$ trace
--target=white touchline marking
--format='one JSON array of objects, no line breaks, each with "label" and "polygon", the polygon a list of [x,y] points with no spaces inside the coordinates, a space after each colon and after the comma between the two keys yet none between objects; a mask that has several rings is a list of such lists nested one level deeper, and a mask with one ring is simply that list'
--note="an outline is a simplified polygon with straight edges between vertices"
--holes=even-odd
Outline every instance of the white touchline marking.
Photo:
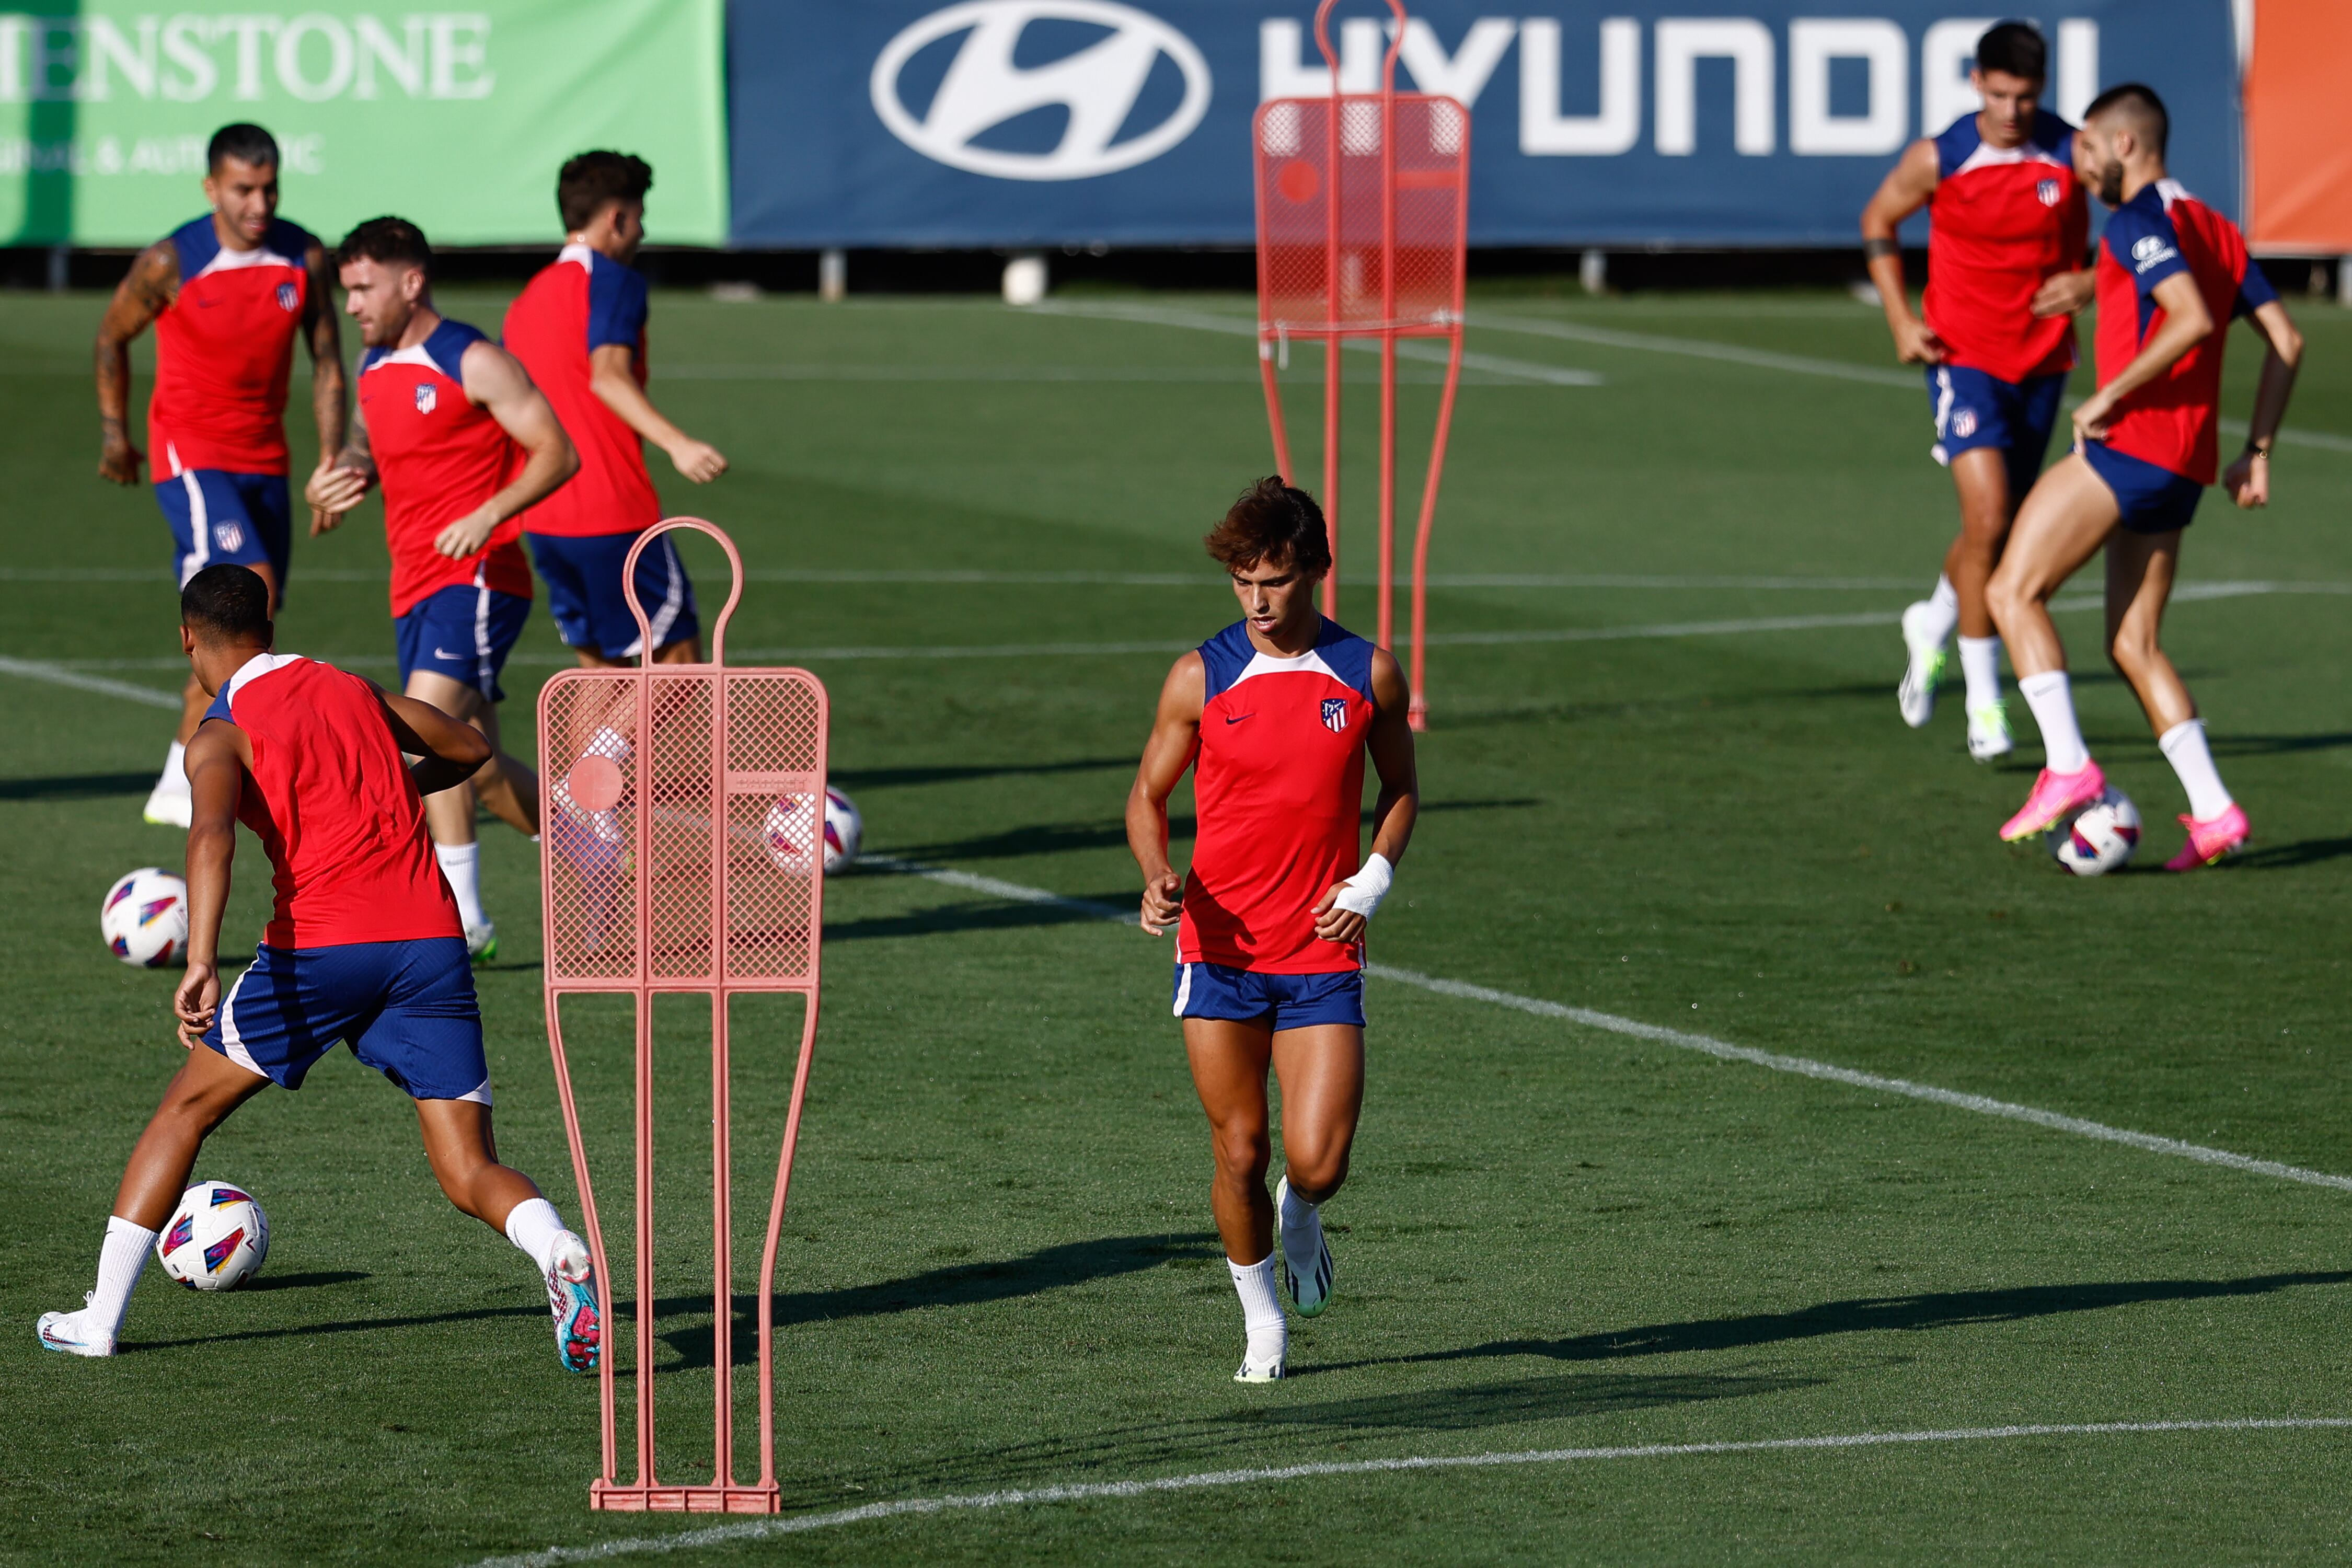
[{"label": "white touchline marking", "polygon": [[[0,672],[175,710],[183,708],[182,696],[79,671],[54,663],[0,657]],[[170,660],[168,668],[184,668],[185,659]]]},{"label": "white touchline marking", "polygon": [[[1369,976],[1463,1000],[1475,1001],[1793,1075],[1908,1098],[2192,1161],[2313,1185],[2352,1191],[2351,1178],[2096,1122],[2063,1113],[1747,1047],[1613,1015],[1377,963],[1365,966]],[[890,872],[918,876],[939,883],[1013,901],[1064,907],[1130,926],[1139,922],[1136,911],[971,873],[877,855],[861,857],[858,864]]]},{"label": "white touchline marking", "polygon": [[[1256,321],[1210,312],[1140,305],[1050,301],[1024,309],[1031,313],[1129,321],[1257,338]],[[1587,387],[1605,385],[1605,377],[1598,373],[1465,350],[1462,358],[1463,368],[1551,385]],[[1399,359],[1424,363],[1444,364],[1451,351],[1428,339],[1403,339],[1396,344]],[[1379,343],[1366,338],[1343,339],[1348,350],[1378,353]],[[1294,340],[1303,345],[1318,341],[1304,337]]]},{"label": "white touchline marking", "polygon": [[484,1559],[472,1568],[559,1568],[562,1564],[720,1546],[899,1517],[1106,1499],[1118,1499],[1323,1478],[1622,1460],[1851,1449],[2033,1438],[2181,1433],[2337,1430],[2352,1427],[2352,1416],[2121,1421],[1861,1433],[1756,1440],[1654,1444],[1300,1463],[1106,1482],[1070,1483],[978,1493],[881,1501],[846,1509],[718,1525],[658,1536],[626,1538]]}]

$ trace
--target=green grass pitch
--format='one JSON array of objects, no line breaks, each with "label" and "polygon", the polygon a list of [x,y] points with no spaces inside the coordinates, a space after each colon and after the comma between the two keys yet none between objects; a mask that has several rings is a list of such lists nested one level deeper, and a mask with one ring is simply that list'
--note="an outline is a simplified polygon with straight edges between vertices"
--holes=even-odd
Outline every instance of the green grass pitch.
[{"label": "green grass pitch", "polygon": [[[1167,1008],[1170,948],[1075,909],[870,869],[829,889],[824,1028],[779,1274],[778,1463],[788,1518],[883,1503],[1302,1465],[2040,1426],[2352,1416],[2352,1194],[1743,1063],[1381,979],[1370,982],[1370,1090],[1351,1184],[1332,1205],[1339,1299],[1295,1336],[1291,1380],[1237,1390],[1238,1315],[1208,1223],[1206,1142]],[[2092,743],[2151,824],[2131,873],[2083,882],[1993,838],[2040,754],[2020,703],[2020,759],[1990,770],[1966,761],[1956,700],[1916,733],[1895,717],[1896,611],[1928,584],[1956,515],[1918,388],[1891,368],[1876,312],[1827,294],[1587,300],[1482,294],[1437,533],[1423,824],[1373,937],[1375,960],[1453,980],[2336,1174],[2352,1173],[2352,1035],[2342,1012],[2351,899],[2352,319],[2298,303],[2313,348],[2290,424],[2327,441],[2282,447],[2274,507],[2247,517],[2210,494],[2185,551],[2189,582],[2261,585],[2180,604],[2168,631],[2258,840],[2221,870],[2165,878],[2179,792],[2081,610],[2063,616]],[[182,854],[138,813],[172,722],[164,709],[2,669],[0,1155],[0,1561],[441,1563],[687,1531],[709,1521],[592,1515],[596,1390],[556,1368],[539,1289],[509,1247],[439,1199],[400,1094],[343,1055],[239,1115],[198,1168],[260,1194],[276,1230],[259,1289],[199,1298],[148,1273],[110,1363],[42,1354],[32,1320],[80,1299],[121,1162],[174,1061],[166,975],[122,969],[96,940],[98,896],[119,873]],[[1074,297],[1026,314],[971,300],[719,302],[665,294],[654,315],[656,395],[736,465],[707,491],[663,478],[667,501],[730,528],[753,569],[730,644],[738,661],[807,662],[834,693],[835,775],[865,808],[873,851],[1080,900],[1129,903],[1120,801],[1168,658],[1233,617],[1197,539],[1270,456],[1240,298]],[[2352,1550],[2352,1430],[2276,1427],[2074,1434],[1363,1472],[893,1516],[673,1552],[659,1562],[2336,1562]],[[0,300],[3,654],[163,693],[177,684],[164,532],[149,497],[97,482],[87,355],[96,298]],[[709,1470],[706,1094],[690,1007],[664,1005],[658,1371],[665,1479]],[[541,1025],[533,849],[486,824],[486,889],[505,951],[481,979],[504,1152],[577,1215]],[[337,535],[299,542],[280,646],[389,676],[380,516],[371,504]],[[748,1009],[738,1032],[739,1191],[756,1208],[789,1066],[791,1006]],[[1369,632],[1370,356],[1351,357],[1344,619]],[[598,1148],[616,1155],[627,1112],[618,1019],[582,1019],[583,1085]],[[532,693],[565,657],[540,615],[509,672],[509,733],[528,751]],[[228,951],[258,931],[267,882],[245,840]],[[1301,462],[1314,473],[1316,354],[1291,366]],[[709,616],[724,590],[715,554],[687,545]],[[504,297],[452,292],[449,310],[492,326]],[[1411,366],[1404,426],[1425,431],[1433,391]],[[2230,406],[2243,415],[2255,353],[2240,331]],[[607,1170],[604,1214],[625,1219],[626,1170]]]}]

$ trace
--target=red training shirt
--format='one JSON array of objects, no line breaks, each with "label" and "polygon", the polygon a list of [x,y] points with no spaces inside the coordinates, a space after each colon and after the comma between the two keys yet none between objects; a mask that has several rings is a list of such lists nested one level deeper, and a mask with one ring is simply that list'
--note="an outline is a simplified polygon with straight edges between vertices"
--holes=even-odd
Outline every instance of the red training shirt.
[{"label": "red training shirt", "polygon": [[562,488],[530,510],[524,527],[533,534],[572,536],[634,534],[661,520],[660,503],[646,465],[641,437],[593,391],[590,355],[599,347],[618,343],[631,350],[630,371],[641,388],[646,381],[647,290],[642,275],[583,245],[566,245],[554,263],[540,271],[507,310],[500,342],[520,361],[547,398],[580,454],[581,468]]},{"label": "red training shirt", "polygon": [[2085,251],[2087,206],[2072,165],[2074,127],[2039,110],[2026,142],[2013,149],[1995,149],[1982,140],[1974,113],[1957,121],[1936,138],[1940,178],[1930,201],[1929,270],[1923,300],[1924,319],[1949,350],[1948,362],[2011,382],[2069,371],[2075,362],[2073,323],[2070,317],[2036,318],[2030,308],[2036,290],[2052,276],[2077,268]]},{"label": "red training shirt", "polygon": [[174,477],[194,468],[278,476],[288,473],[289,455],[283,426],[294,340],[303,318],[310,279],[303,259],[315,238],[291,223],[273,220],[257,249],[238,252],[222,245],[210,215],[180,226],[170,237],[179,258],[180,282],[174,300],[156,319],[157,362],[149,410],[149,458],[158,474]]}]

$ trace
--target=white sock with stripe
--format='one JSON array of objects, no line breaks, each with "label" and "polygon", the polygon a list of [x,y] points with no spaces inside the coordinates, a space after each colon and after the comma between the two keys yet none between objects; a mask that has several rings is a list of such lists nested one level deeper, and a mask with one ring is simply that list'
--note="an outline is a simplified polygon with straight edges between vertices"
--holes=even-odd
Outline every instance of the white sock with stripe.
[{"label": "white sock with stripe", "polygon": [[1274,1254],[1254,1265],[1242,1265],[1227,1259],[1229,1271],[1243,1307],[1247,1335],[1247,1358],[1250,1363],[1262,1369],[1284,1361],[1286,1353],[1286,1321],[1277,1298]]},{"label": "white sock with stripe", "polygon": [[2220,776],[2212,760],[2202,719],[2190,719],[2170,728],[2160,737],[2158,744],[2187,792],[2191,816],[2201,823],[2221,815],[2234,801]]},{"label": "white sock with stripe", "polygon": [[119,1216],[110,1216],[101,1247],[95,1289],[87,1306],[89,1326],[111,1337],[118,1335],[132,1291],[152,1250],[159,1233]]},{"label": "white sock with stripe", "polygon": [[470,930],[489,923],[481,903],[478,882],[478,841],[457,845],[435,844],[436,858],[456,899],[463,924]]}]

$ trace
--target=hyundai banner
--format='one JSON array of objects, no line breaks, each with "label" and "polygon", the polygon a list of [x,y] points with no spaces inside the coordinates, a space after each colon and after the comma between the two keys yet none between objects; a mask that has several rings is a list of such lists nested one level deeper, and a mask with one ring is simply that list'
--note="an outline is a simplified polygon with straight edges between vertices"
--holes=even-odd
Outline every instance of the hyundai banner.
[{"label": "hyundai banner", "polygon": [[[735,243],[782,247],[1244,246],[1252,240],[1250,120],[1264,99],[1327,93],[1330,78],[1313,38],[1311,6],[1262,0],[731,0],[729,58]],[[1473,110],[1471,234],[1475,246],[1825,246],[1854,244],[1859,209],[1906,143],[1976,108],[1967,78],[1976,38],[2004,13],[1959,14],[1919,0],[1738,0],[1718,8],[1631,0],[1533,0],[1529,12],[1494,10],[1489,0],[1423,0],[1401,37],[1397,87],[1453,95]],[[2156,88],[2172,110],[2171,168],[2191,189],[2233,216],[2240,206],[2237,49],[2229,0],[2065,0],[2033,16],[2053,44],[2046,104],[2072,118],[2104,87],[2136,79]],[[1385,5],[1345,0],[1333,19],[1342,90],[1375,91],[1391,27]]]},{"label": "hyundai banner", "polygon": [[564,158],[599,145],[640,153],[657,171],[648,224],[661,240],[720,245],[728,235],[721,0],[474,0],[471,10],[406,9],[384,0],[310,0],[300,11],[179,11],[122,0],[67,0],[49,14],[0,12],[0,242],[143,246],[203,210],[204,147],[213,130],[231,121],[258,121],[279,140],[284,215],[331,238],[360,219],[388,212],[411,217],[438,244],[560,243],[553,184]]}]

